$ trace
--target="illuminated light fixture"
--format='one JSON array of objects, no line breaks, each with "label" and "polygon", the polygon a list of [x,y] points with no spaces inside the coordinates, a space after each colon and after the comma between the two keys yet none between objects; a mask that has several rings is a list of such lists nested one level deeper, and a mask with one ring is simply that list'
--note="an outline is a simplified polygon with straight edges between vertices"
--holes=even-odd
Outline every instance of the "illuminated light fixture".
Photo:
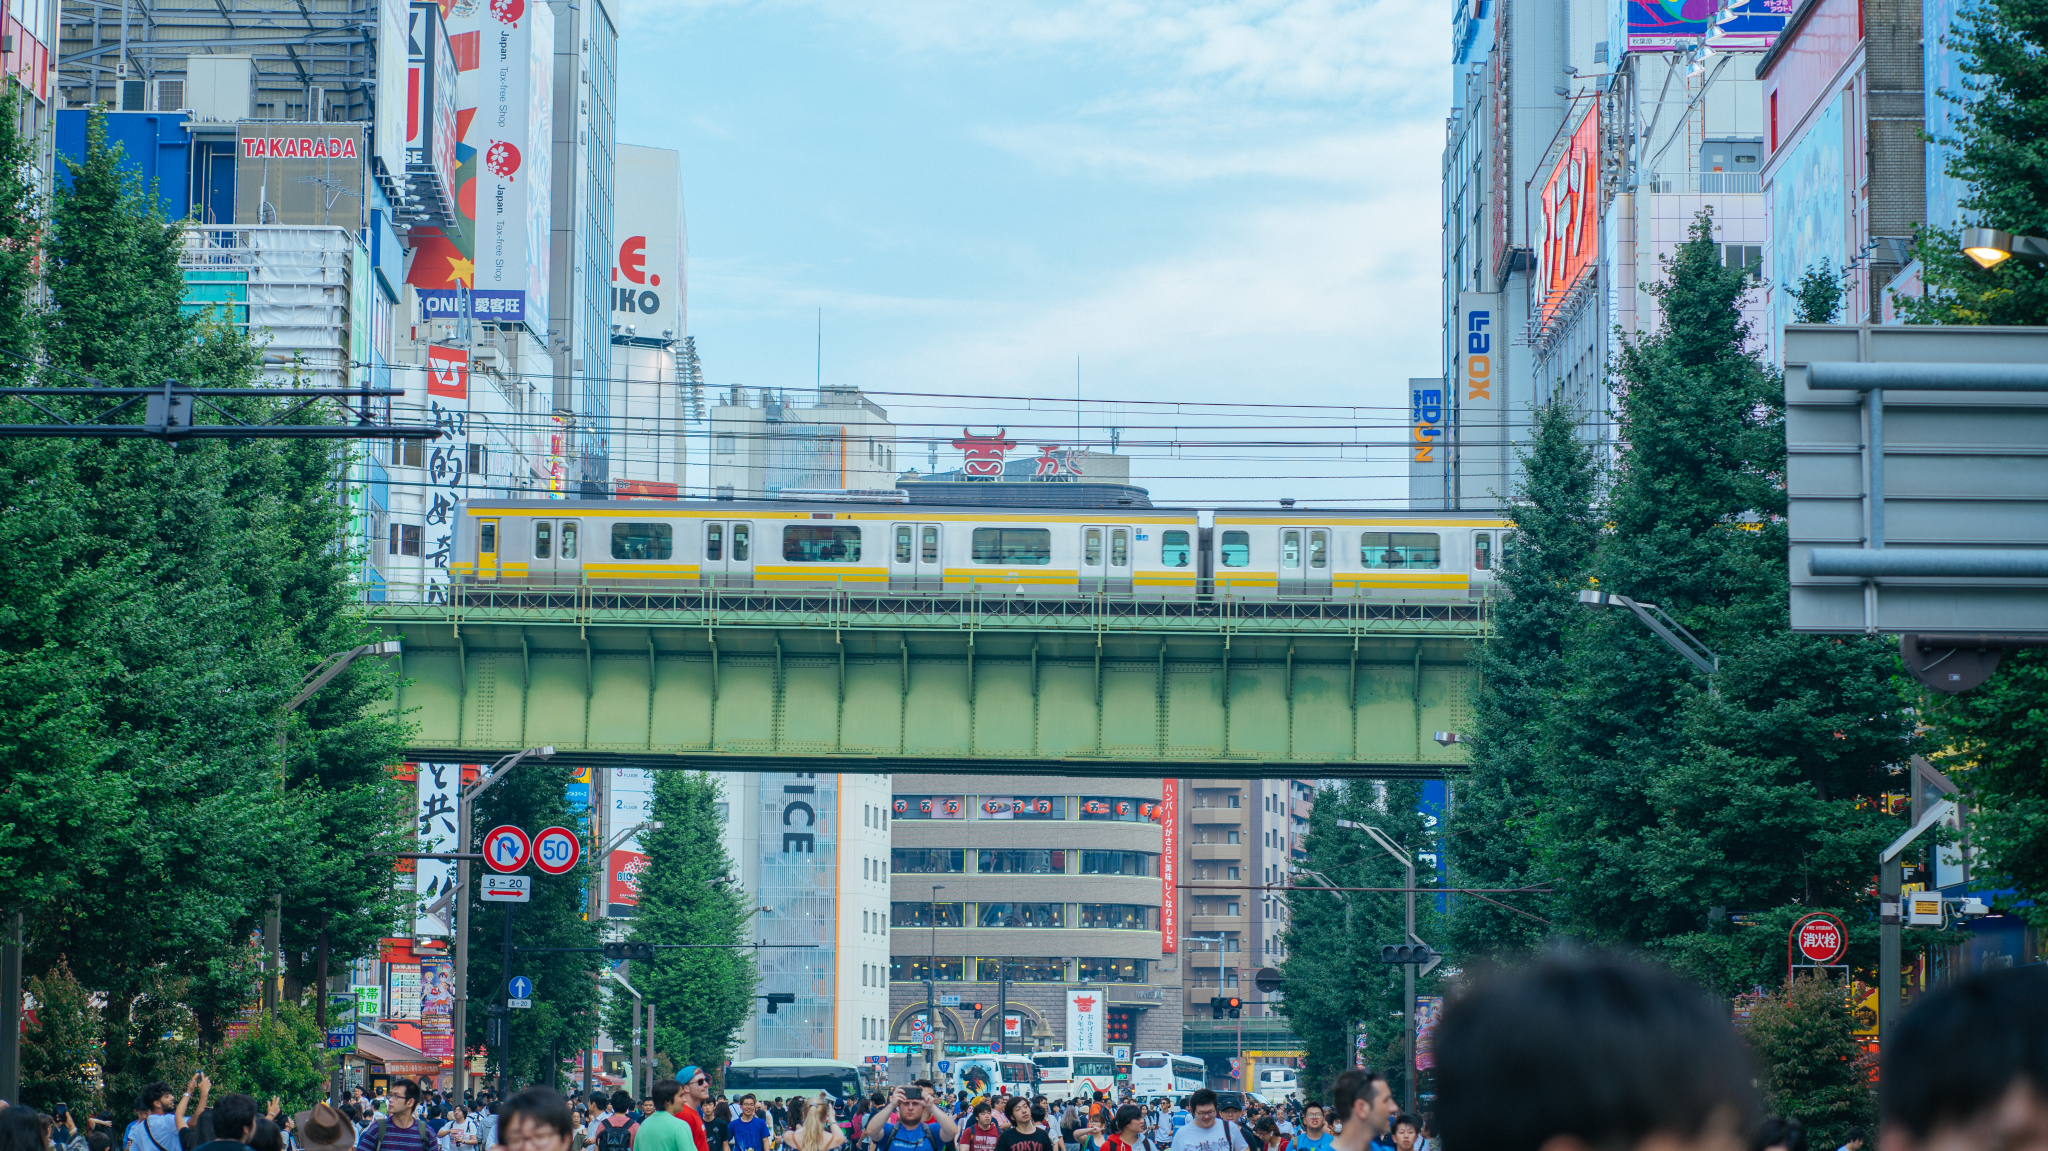
[{"label": "illuminated light fixture", "polygon": [[1961,230],[1961,248],[1964,254],[1984,269],[1990,269],[2010,258],[2015,252],[2014,238],[2008,233],[1990,228],[1973,227]]}]

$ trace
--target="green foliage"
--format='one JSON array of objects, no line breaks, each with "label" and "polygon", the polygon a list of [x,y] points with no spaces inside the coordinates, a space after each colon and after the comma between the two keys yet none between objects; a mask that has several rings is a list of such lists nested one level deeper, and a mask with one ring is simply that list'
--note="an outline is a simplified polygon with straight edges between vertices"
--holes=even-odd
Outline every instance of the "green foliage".
[{"label": "green foliage", "polygon": [[2001,890],[1997,905],[2019,915],[2038,928],[2048,927],[2048,652],[2009,652],[1992,678],[1974,691],[1957,694],[1926,693],[1925,704],[1930,725],[1947,750],[1935,758],[1967,792],[1970,844],[1978,853],[1973,862],[1973,885],[1981,890]]},{"label": "green foliage", "polygon": [[324,1031],[318,1026],[313,1010],[290,1003],[281,1005],[276,1019],[260,1016],[249,1032],[226,1043],[210,1062],[215,1093],[240,1092],[253,1096],[261,1103],[276,1095],[287,1114],[303,1110],[324,1097],[330,1071],[330,1059],[324,1048]]},{"label": "green foliage", "polygon": [[[1380,947],[1404,941],[1405,897],[1389,893],[1308,891],[1316,879],[1297,879],[1287,896],[1288,925],[1283,934],[1286,956],[1279,965],[1285,995],[1276,1007],[1307,1051],[1302,1083],[1310,1098],[1326,1098],[1334,1077],[1353,1062],[1346,1039],[1363,1032],[1367,1053],[1389,1077],[1399,1098],[1406,1092],[1407,1074],[1403,1042],[1404,968],[1380,961]],[[1438,851],[1438,841],[1417,810],[1422,785],[1414,781],[1350,781],[1318,792],[1304,841],[1307,870],[1318,871],[1338,887],[1404,887],[1407,876],[1403,867],[1365,832],[1336,826],[1339,818],[1378,827],[1410,854]],[[1426,942],[1442,939],[1434,896],[1416,896],[1417,935]],[[1426,861],[1417,861],[1417,887],[1435,886],[1436,874]],[[1439,971],[1417,980],[1417,995],[1438,994]],[[1187,952],[1186,970],[1199,971],[1204,952]]]},{"label": "green foliage", "polygon": [[[746,943],[750,940],[751,903],[726,880],[737,870],[722,847],[719,779],[710,773],[667,771],[656,774],[650,819],[662,824],[639,835],[648,866],[641,874],[637,911],[630,923],[629,939],[660,944]],[[759,977],[752,955],[743,949],[701,949],[657,950],[655,960],[633,962],[629,979],[655,1007],[655,1051],[678,1064],[716,1068],[723,1065],[752,1009]],[[607,997],[607,1033],[626,1037],[632,997],[616,990]]]},{"label": "green foliage", "polygon": [[1809,266],[1792,289],[1794,322],[1806,324],[1834,324],[1840,316],[1844,287],[1840,276],[1831,267],[1828,261],[1824,260],[1817,266]]},{"label": "green foliage", "polygon": [[99,1013],[89,992],[61,962],[41,977],[28,979],[26,993],[33,1006],[33,1023],[24,1029],[21,1045],[21,1101],[45,1113],[52,1113],[56,1104],[65,1103],[81,1115],[97,1112],[102,1098],[96,1075],[104,1037]]},{"label": "green foliage", "polygon": [[[18,558],[0,577],[0,905],[24,908],[33,968],[65,962],[84,985],[104,994],[105,1074],[113,1100],[189,1059],[194,1032],[205,1039],[255,994],[246,943],[272,897],[283,897],[289,951],[310,946],[312,924],[334,925],[337,967],[369,947],[390,917],[393,894],[361,857],[396,833],[401,800],[382,774],[402,748],[401,727],[363,705],[381,695],[380,670],[359,663],[292,719],[293,756],[278,761],[278,711],[312,663],[366,634],[352,601],[338,450],[318,442],[10,440],[0,444],[0,535]],[[181,232],[130,174],[95,114],[85,154],[42,206],[6,157],[20,142],[0,131],[0,205],[34,205],[35,229],[0,211],[0,334],[15,343],[0,350],[38,365],[8,382],[158,384],[167,379],[238,388],[258,384],[259,351],[242,332],[182,312]],[[256,391],[222,405],[244,418],[262,418],[280,407]],[[26,242],[43,275],[44,295],[26,293],[15,259]],[[48,396],[42,406],[78,417],[99,402]],[[0,400],[8,419],[43,420],[25,402]]]},{"label": "green foliage", "polygon": [[[1940,93],[1957,107],[1952,136],[1938,138],[1947,148],[1947,172],[1968,187],[1960,205],[1975,223],[2019,235],[2048,236],[2048,171],[2041,162],[2040,141],[2048,130],[2048,107],[2040,98],[2048,80],[2048,10],[2035,0],[1984,0],[1966,7],[1942,41],[1955,55],[1965,75],[1964,90]],[[1958,232],[1922,227],[1916,236],[1915,253],[1922,263],[1927,296],[1897,298],[1907,322],[1996,325],[2048,325],[2048,264],[2011,258],[1986,271],[1960,253]]]},{"label": "green foliage", "polygon": [[[514,971],[505,972],[502,959],[503,923],[512,914],[514,947],[595,947],[599,943],[597,925],[586,916],[585,893],[602,875],[602,864],[587,853],[576,869],[562,876],[547,876],[529,867],[534,892],[530,903],[483,903],[478,883],[470,899],[471,946],[468,972],[470,1005],[465,1017],[471,1046],[483,1044],[486,1004],[499,1002],[504,978],[523,974],[534,982],[533,1008],[512,1010],[510,1068],[513,1079],[529,1083],[543,1078],[551,1049],[561,1055],[590,1047],[596,1035],[599,956],[588,952],[514,952]],[[476,851],[489,828],[509,823],[534,833],[553,825],[584,832],[579,813],[571,810],[566,794],[573,768],[530,756],[479,798],[473,820],[474,842],[465,850]],[[499,1052],[492,1048],[493,1074]]]},{"label": "green foliage", "polygon": [[[1523,456],[1524,472],[1508,514],[1514,532],[1495,573],[1502,596],[1494,610],[1495,635],[1476,656],[1480,684],[1468,779],[1454,783],[1457,817],[1446,838],[1451,867],[1461,886],[1508,888],[1533,885],[1543,880],[1530,842],[1542,803],[1543,732],[1548,728],[1550,711],[1569,675],[1564,638],[1585,610],[1577,601],[1599,542],[1600,528],[1595,502],[1598,476],[1591,449],[1578,435],[1578,414],[1559,398],[1536,412],[1531,447]],[[1449,939],[1463,954],[1501,958],[1533,949],[1542,939],[1543,925],[1530,917],[1547,918],[1547,899],[1535,895],[1501,897],[1496,903],[1454,896]],[[1522,909],[1518,915],[1498,903]]]},{"label": "green foliage", "polygon": [[1801,978],[1755,1005],[1743,1033],[1757,1057],[1761,1072],[1760,1084],[1773,1114],[1802,1121],[1809,1133],[1809,1146],[1820,1148],[1842,1145],[1851,1126],[1875,1129],[1876,1103],[1860,1047],[1852,1034],[1854,1023],[1843,984],[1823,979]]}]

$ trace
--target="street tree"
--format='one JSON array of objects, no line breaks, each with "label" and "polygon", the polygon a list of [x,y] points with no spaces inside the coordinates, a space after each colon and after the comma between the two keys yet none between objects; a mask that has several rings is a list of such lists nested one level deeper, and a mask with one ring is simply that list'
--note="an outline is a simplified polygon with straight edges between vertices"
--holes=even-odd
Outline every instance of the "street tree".
[{"label": "street tree", "polygon": [[1741,1032],[1757,1058],[1761,1085],[1772,1114],[1800,1120],[1809,1132],[1810,1147],[1842,1146],[1851,1127],[1876,1128],[1876,1101],[1862,1049],[1853,1034],[1854,1025],[1843,983],[1826,978],[1806,977],[1774,991],[1755,1006]]},{"label": "street tree", "polygon": [[[718,777],[704,772],[666,771],[655,776],[650,820],[661,825],[641,831],[639,839],[648,864],[639,877],[638,902],[626,936],[631,941],[657,944],[742,945],[751,941],[752,905],[734,879],[736,869],[723,848]],[[629,980],[655,1008],[655,1050],[679,1066],[692,1063],[712,1069],[723,1065],[753,1007],[760,976],[752,952],[736,947],[701,947],[657,950],[653,961],[634,961]],[[611,1035],[629,1035],[632,997],[615,988],[609,998],[606,1018]]]}]

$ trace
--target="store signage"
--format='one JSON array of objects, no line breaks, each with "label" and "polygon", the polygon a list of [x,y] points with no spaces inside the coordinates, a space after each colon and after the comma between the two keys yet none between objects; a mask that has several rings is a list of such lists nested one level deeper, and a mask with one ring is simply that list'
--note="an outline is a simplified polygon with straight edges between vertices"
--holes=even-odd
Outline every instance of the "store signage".
[{"label": "store signage", "polygon": [[1066,1048],[1075,1051],[1101,1051],[1105,1040],[1103,1026],[1103,997],[1100,991],[1088,989],[1069,989],[1067,993],[1067,1023]]},{"label": "store signage", "polygon": [[1006,428],[991,435],[977,435],[963,427],[961,438],[951,441],[951,446],[962,451],[965,459],[964,474],[968,479],[999,480],[1003,474],[1004,455],[1016,446],[1016,441],[1006,438]]},{"label": "store signage", "polygon": [[1444,416],[1443,390],[1439,388],[1412,388],[1411,393],[1411,418],[1414,443],[1412,461],[1420,463],[1434,462],[1433,453],[1443,432]]},{"label": "store signage", "polygon": [[1541,203],[1543,237],[1539,253],[1539,266],[1543,292],[1539,309],[1544,325],[1552,322],[1597,257],[1599,192],[1598,162],[1599,120],[1597,108],[1589,108],[1570,138],[1567,146],[1544,186]]},{"label": "store signage", "polygon": [[1159,819],[1162,833],[1160,862],[1161,882],[1160,929],[1162,954],[1177,954],[1178,924],[1178,778],[1163,778],[1161,782],[1161,800],[1159,806]]},{"label": "store signage", "polygon": [[686,287],[683,270],[680,158],[678,151],[621,144],[617,154],[614,234],[618,241],[611,275],[613,322],[634,324],[640,337],[658,337],[664,328],[680,338],[684,333]]},{"label": "store signage", "polygon": [[236,171],[235,223],[341,227],[358,230],[365,216],[366,156],[364,126],[325,123],[289,124],[245,122],[236,126],[239,144]]}]

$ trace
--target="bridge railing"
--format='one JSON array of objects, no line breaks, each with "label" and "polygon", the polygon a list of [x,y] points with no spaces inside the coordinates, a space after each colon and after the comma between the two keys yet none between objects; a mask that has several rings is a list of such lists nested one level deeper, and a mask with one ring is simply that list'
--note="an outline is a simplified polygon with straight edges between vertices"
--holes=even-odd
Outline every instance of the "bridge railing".
[{"label": "bridge railing", "polygon": [[556,623],[586,625],[745,626],[801,627],[834,630],[989,630],[1160,631],[1216,634],[1249,631],[1480,636],[1490,631],[1491,601],[1385,597],[1313,598],[1182,597],[1103,594],[1052,597],[988,591],[944,592],[887,592],[820,589],[799,591],[672,584],[564,583],[552,585],[477,582],[404,584],[388,582],[363,589],[369,615],[397,622]]}]

